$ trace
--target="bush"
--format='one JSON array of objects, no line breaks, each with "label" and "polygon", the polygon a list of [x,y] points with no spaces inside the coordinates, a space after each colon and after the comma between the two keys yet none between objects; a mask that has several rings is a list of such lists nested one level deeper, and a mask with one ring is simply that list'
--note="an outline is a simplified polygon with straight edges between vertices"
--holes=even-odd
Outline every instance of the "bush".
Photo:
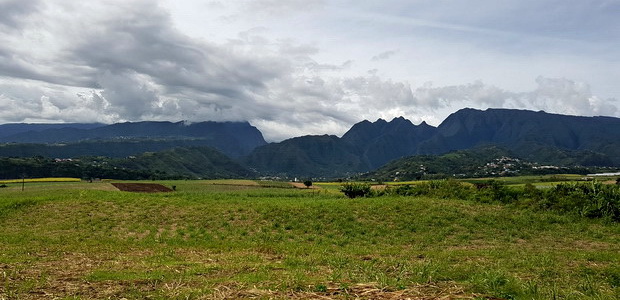
[{"label": "bush", "polygon": [[477,183],[473,185],[465,184],[456,180],[436,180],[417,184],[389,187],[381,192],[375,192],[371,190],[370,185],[353,183],[343,185],[341,191],[351,198],[372,195],[426,196],[440,198],[454,198],[464,200],[471,200],[484,203],[493,203],[514,204],[518,206],[574,214],[589,218],[605,218],[611,221],[620,222],[620,185],[608,185],[597,182],[579,183],[562,183],[550,189],[539,189],[531,184],[526,184],[522,189],[508,187],[498,181],[489,181]]},{"label": "bush", "polygon": [[598,182],[593,182],[585,184],[558,184],[555,188],[548,192],[546,199],[542,203],[544,208],[568,212],[574,212],[582,216],[592,218],[608,218],[614,221],[620,221],[620,187],[616,185],[605,185]]},{"label": "bush", "polygon": [[494,202],[509,203],[517,201],[519,198],[519,194],[523,194],[518,191],[510,189],[501,183],[495,180],[491,180],[484,183],[479,183],[475,184],[477,191],[474,195],[475,199],[480,202],[489,203]]},{"label": "bush", "polygon": [[346,183],[341,186],[340,191],[344,193],[348,198],[365,197],[370,196],[372,191],[371,186],[370,184],[366,183]]},{"label": "bush", "polygon": [[388,187],[385,194],[405,196],[431,196],[441,198],[449,198],[468,199],[474,191],[471,187],[458,181],[449,179],[447,180],[437,180],[426,182],[410,185],[399,185],[395,187]]}]

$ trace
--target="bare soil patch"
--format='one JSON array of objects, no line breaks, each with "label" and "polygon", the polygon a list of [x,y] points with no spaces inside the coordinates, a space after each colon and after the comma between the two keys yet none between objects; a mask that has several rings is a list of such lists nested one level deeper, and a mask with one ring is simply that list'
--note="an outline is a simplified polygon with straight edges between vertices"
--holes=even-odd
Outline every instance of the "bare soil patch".
[{"label": "bare soil patch", "polygon": [[166,192],[172,192],[173,190],[167,187],[160,184],[148,183],[110,183],[120,191],[137,192],[149,193]]},{"label": "bare soil patch", "polygon": [[304,183],[298,182],[290,182],[291,185],[296,188],[304,189],[308,188],[313,189],[319,189],[319,187],[317,186],[311,185],[313,186],[307,187]]},{"label": "bare soil patch", "polygon": [[388,186],[384,184],[380,185],[372,185],[371,188],[375,190],[385,190]]}]

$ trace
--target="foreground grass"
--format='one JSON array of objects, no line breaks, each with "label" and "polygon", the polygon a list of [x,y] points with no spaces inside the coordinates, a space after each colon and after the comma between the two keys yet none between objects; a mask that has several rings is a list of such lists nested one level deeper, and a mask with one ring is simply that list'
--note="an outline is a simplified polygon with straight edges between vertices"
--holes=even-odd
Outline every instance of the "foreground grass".
[{"label": "foreground grass", "polygon": [[140,194],[92,189],[88,184],[32,187],[23,192],[16,189],[0,190],[0,299],[53,299],[126,298],[130,299],[243,298],[306,298],[322,296],[340,298],[424,295],[515,299],[616,299],[620,297],[620,225],[548,213],[531,212],[512,207],[445,199],[398,197],[351,199],[326,191],[301,190],[255,185],[200,181],[177,181],[164,184],[177,186],[177,193]]}]

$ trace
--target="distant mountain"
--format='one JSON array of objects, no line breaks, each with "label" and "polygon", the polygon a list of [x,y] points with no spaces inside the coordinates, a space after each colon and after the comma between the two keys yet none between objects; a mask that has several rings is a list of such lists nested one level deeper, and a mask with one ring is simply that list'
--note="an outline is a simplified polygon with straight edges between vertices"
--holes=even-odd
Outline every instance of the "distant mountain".
[{"label": "distant mountain", "polygon": [[521,110],[503,109],[490,109],[483,111],[472,109],[462,109],[448,117],[437,129],[437,133],[431,138],[420,144],[419,153],[439,154],[454,150],[468,149],[475,146],[490,144],[499,145],[513,151],[518,155],[532,160],[550,163],[561,163],[560,157],[542,156],[548,153],[558,150],[582,153],[586,159],[573,162],[578,164],[591,165],[620,165],[620,119],[609,117],[589,117],[571,116]]},{"label": "distant mountain", "polygon": [[393,159],[417,153],[418,145],[434,135],[437,129],[429,125],[424,122],[417,126],[402,117],[398,117],[389,122],[380,119],[373,123],[365,121],[356,124],[346,133],[342,137],[342,141],[350,144],[359,149],[362,160],[368,168],[373,169],[381,166]]},{"label": "distant mountain", "polygon": [[[216,148],[231,157],[238,157],[249,154],[253,149],[266,143],[260,131],[246,122],[201,122],[195,123],[175,122],[128,122],[109,125],[101,125],[69,124],[65,127],[57,126],[41,126],[37,124],[23,124],[19,128],[20,132],[8,135],[4,135],[11,130],[15,133],[15,128],[8,126],[4,134],[0,133],[0,142],[26,144],[64,144],[62,149],[55,146],[28,146],[25,156],[35,155],[65,157],[86,155],[126,156],[148,151],[157,151],[182,146],[210,146]],[[9,156],[7,148],[0,147],[0,156]]]},{"label": "distant mountain", "polygon": [[263,173],[274,175],[286,175],[300,177],[326,177],[331,178],[345,176],[374,169],[391,160],[416,153],[418,144],[432,136],[437,129],[424,123],[416,126],[408,120],[401,117],[388,122],[380,119],[375,122],[363,121],[354,125],[342,138],[327,135],[319,136],[306,136],[289,139],[278,143],[274,143],[259,147],[243,160],[246,165]]},{"label": "distant mountain", "polygon": [[[116,157],[138,156],[145,152],[155,152],[180,147],[186,148],[209,146],[236,160],[248,168],[265,175],[297,177],[320,177],[337,178],[374,170],[394,160],[417,155],[441,155],[461,150],[495,147],[509,151],[513,157],[533,163],[561,166],[603,166],[620,167],[620,119],[609,117],[580,117],[510,109],[462,109],[452,114],[436,128],[423,122],[417,126],[401,116],[390,121],[380,119],[374,122],[364,121],[356,124],[341,137],[325,135],[296,137],[277,143],[266,144],[260,131],[246,122],[204,122],[188,124],[183,122],[150,122],[122,123],[110,125],[90,124],[77,124],[65,127],[21,124],[0,126],[0,142],[7,142],[0,146],[0,157],[30,157],[35,156],[68,158],[86,155]],[[167,163],[183,170],[189,167],[180,165],[178,159]],[[458,167],[441,171],[459,173]],[[184,155],[197,157],[189,152]]]},{"label": "distant mountain", "polygon": [[51,129],[71,129],[86,130],[95,128],[105,126],[105,124],[97,123],[60,123],[56,124],[34,123],[11,123],[9,124],[0,124],[0,138],[3,138],[13,136],[18,136],[23,133],[27,133],[30,134],[34,132],[39,132]]},{"label": "distant mountain", "polygon": [[401,117],[388,122],[380,119],[375,122],[363,121],[354,125],[350,130],[341,137],[309,136],[287,140],[277,144],[271,144],[256,148],[244,161],[247,165],[267,174],[288,174],[292,176],[315,176],[319,174],[329,177],[337,177],[352,173],[369,171],[377,168],[392,160],[413,155],[436,155],[454,151],[494,145],[511,152],[515,156],[531,162],[564,166],[613,166],[620,167],[620,119],[609,117],[583,117],[562,115],[522,110],[502,109],[489,109],[484,111],[472,109],[462,109],[452,114],[436,128],[425,124],[415,125]]}]

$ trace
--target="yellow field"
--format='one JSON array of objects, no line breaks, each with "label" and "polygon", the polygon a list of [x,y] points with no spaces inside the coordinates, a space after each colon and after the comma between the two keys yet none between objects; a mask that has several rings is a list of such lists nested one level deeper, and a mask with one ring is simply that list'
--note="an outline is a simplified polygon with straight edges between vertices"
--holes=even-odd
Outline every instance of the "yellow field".
[{"label": "yellow field", "polygon": [[28,183],[39,182],[79,182],[82,180],[78,178],[34,178],[32,179],[16,179],[4,180],[0,180],[0,184],[20,183],[24,182]]}]

